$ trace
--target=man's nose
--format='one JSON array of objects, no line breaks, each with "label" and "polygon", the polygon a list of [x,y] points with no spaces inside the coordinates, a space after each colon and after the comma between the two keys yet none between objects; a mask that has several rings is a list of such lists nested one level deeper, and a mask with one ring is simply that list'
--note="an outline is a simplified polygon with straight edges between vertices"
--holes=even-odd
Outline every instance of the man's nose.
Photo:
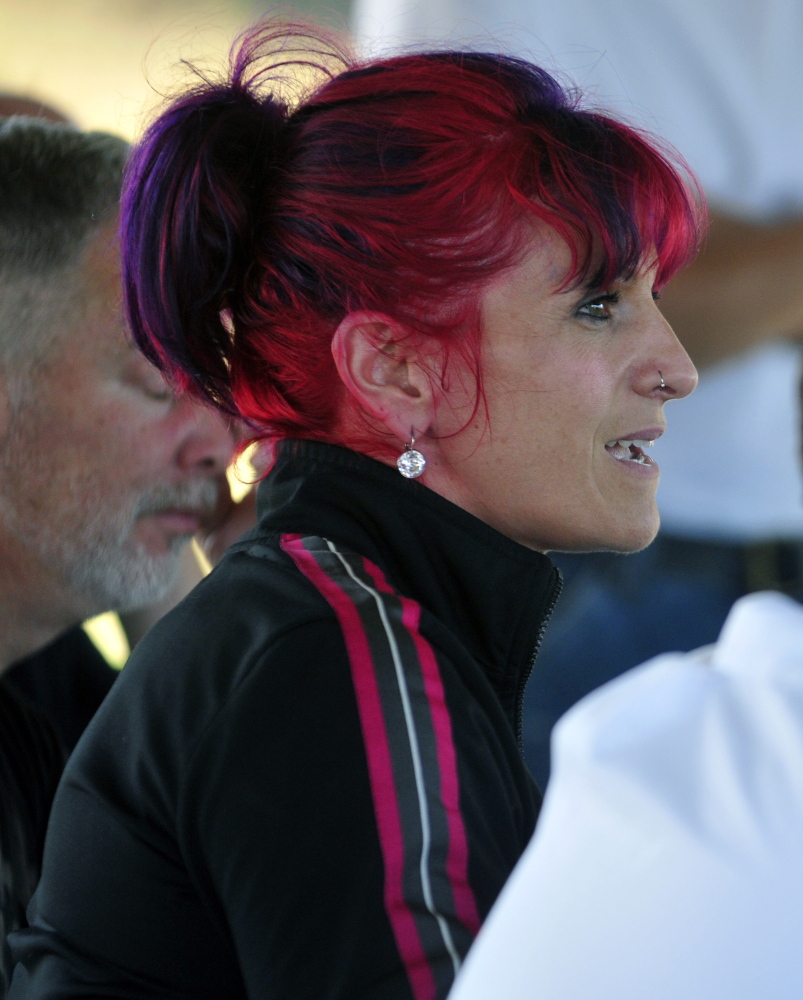
[{"label": "man's nose", "polygon": [[185,398],[179,405],[185,408],[186,427],[177,458],[179,465],[183,471],[189,474],[214,476],[225,471],[233,459],[236,445],[239,438],[231,420],[209,406]]}]

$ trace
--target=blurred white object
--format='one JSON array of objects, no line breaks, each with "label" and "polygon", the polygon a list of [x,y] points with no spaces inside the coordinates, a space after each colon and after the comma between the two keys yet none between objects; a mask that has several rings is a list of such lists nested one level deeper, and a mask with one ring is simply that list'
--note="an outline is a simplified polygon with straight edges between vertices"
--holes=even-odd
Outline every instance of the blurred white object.
[{"label": "blurred white object", "polygon": [[553,735],[553,774],[536,834],[489,917],[450,996],[450,1000],[766,1000],[803,999],[803,606],[779,594],[759,593],[737,602],[716,644],[693,654],[664,654],[590,694],[564,716]]}]

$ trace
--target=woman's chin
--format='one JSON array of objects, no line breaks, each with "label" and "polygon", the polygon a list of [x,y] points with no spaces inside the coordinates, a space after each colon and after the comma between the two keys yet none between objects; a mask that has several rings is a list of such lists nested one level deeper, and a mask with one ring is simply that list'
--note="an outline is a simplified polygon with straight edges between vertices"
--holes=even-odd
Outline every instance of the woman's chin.
[{"label": "woman's chin", "polygon": [[659,516],[656,509],[653,516],[646,517],[642,523],[631,523],[622,526],[610,533],[610,537],[596,547],[596,551],[608,551],[619,552],[623,554],[633,553],[643,550],[656,538],[660,524]]},{"label": "woman's chin", "polygon": [[556,538],[553,544],[543,547],[543,551],[579,552],[610,551],[625,554],[638,552],[647,547],[656,537],[660,524],[657,508],[653,506],[651,510],[637,517],[623,516],[615,519],[613,523],[606,524],[598,522],[588,530],[581,530],[567,533],[562,537]]}]

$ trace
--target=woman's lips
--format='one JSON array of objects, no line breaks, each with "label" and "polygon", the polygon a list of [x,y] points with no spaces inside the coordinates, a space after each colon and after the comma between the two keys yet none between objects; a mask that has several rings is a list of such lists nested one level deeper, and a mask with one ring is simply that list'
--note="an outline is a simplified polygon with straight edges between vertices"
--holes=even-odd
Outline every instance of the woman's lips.
[{"label": "woman's lips", "polygon": [[611,440],[605,444],[605,449],[610,456],[619,462],[642,466],[657,468],[656,462],[646,453],[646,449],[652,446],[656,438],[662,435],[663,430],[659,428],[651,428],[645,430],[633,432]]},{"label": "woman's lips", "polygon": [[605,444],[606,452],[617,460],[624,462],[633,462],[644,465],[654,465],[653,460],[646,454],[645,449],[653,445],[654,440],[638,439],[621,439]]}]

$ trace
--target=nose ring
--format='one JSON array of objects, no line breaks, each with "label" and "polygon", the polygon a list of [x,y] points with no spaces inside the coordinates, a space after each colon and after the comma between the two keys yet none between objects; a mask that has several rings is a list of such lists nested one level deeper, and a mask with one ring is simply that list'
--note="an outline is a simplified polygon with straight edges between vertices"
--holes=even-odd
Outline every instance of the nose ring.
[{"label": "nose ring", "polygon": [[666,390],[667,386],[660,370],[658,370],[660,381],[659,385],[657,388],[661,390]]}]

